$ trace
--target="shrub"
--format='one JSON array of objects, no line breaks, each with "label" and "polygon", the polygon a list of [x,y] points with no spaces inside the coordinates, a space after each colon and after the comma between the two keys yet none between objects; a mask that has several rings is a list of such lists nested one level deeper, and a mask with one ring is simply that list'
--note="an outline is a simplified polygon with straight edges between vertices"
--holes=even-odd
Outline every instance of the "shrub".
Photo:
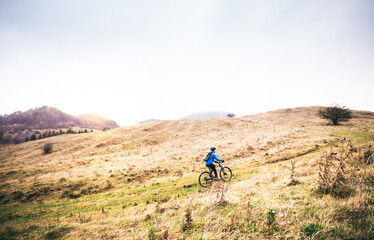
[{"label": "shrub", "polygon": [[276,214],[275,210],[269,209],[269,210],[266,215],[267,219],[267,224],[268,226],[272,226],[274,223],[276,219],[275,218]]},{"label": "shrub", "polygon": [[12,193],[12,196],[14,200],[19,200],[23,198],[24,197],[24,193],[21,191],[16,191]]},{"label": "shrub", "polygon": [[67,179],[63,177],[59,179],[59,181],[60,183],[68,181],[67,180]]},{"label": "shrub", "polygon": [[37,138],[35,134],[32,134],[30,138],[31,141],[38,139]]},{"label": "shrub", "polygon": [[43,146],[43,150],[44,154],[48,154],[52,153],[53,148],[53,144],[51,143],[47,143]]},{"label": "shrub", "polygon": [[341,106],[337,104],[327,108],[326,110],[319,110],[319,115],[321,118],[329,120],[333,125],[338,125],[340,121],[341,122],[345,122],[349,121],[352,117],[351,110],[344,106]]}]

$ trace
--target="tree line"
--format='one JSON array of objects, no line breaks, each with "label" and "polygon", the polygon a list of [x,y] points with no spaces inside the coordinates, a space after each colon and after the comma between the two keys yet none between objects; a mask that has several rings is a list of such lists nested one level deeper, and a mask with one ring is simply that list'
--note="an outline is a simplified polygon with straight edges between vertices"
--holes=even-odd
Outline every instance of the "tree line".
[{"label": "tree line", "polygon": [[[50,131],[46,131],[42,133],[40,133],[37,137],[37,134],[33,133],[30,137],[26,137],[24,141],[26,141],[24,142],[31,141],[46,138],[54,136],[56,136],[64,134],[78,134],[87,133],[89,132],[87,129],[83,130],[74,131],[73,129],[69,129],[66,131],[62,130],[56,131],[54,130]],[[92,128],[90,131],[91,132],[93,132]]]},{"label": "tree line", "polygon": [[0,144],[13,144],[11,143],[18,144],[24,142],[36,140],[51,137],[60,135],[65,134],[79,134],[93,132],[93,130],[83,129],[85,130],[77,130],[69,129],[65,131],[63,130],[51,130],[42,132],[38,131],[39,130],[35,131],[30,135],[29,135],[28,131],[21,133],[19,133],[13,134],[8,131],[3,130],[5,129],[0,129]]}]

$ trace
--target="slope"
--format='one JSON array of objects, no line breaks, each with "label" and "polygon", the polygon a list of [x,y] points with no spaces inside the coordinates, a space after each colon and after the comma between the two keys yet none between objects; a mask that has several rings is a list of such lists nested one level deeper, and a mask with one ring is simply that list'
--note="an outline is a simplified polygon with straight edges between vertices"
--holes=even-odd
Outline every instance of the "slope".
[{"label": "slope", "polygon": [[[342,137],[348,137],[358,144],[372,143],[374,138],[374,119],[370,113],[355,112],[356,117],[350,123],[336,127],[328,126],[316,116],[318,106],[274,111],[268,113],[228,119],[162,121],[82,135],[64,135],[13,146],[0,146],[1,185],[0,212],[2,225],[1,232],[4,236],[13,231],[17,237],[44,238],[56,234],[69,239],[123,238],[128,239],[186,238],[191,239],[220,237],[228,239],[243,238],[308,237],[309,232],[301,231],[311,224],[321,222],[310,234],[315,237],[321,226],[328,235],[339,229],[348,237],[360,233],[351,225],[328,215],[331,211],[343,209],[345,200],[333,199],[328,196],[322,198],[314,193],[318,177],[318,167],[316,163],[323,151],[333,148]],[[217,146],[217,153],[234,172],[233,180],[227,184],[217,183],[209,190],[202,189],[195,184],[199,173],[205,169],[201,158],[211,145]],[[296,177],[301,184],[294,186],[287,186],[290,174],[290,161],[297,159]],[[53,153],[46,155],[41,154],[45,143],[53,143]],[[357,202],[357,195],[349,201]]]}]

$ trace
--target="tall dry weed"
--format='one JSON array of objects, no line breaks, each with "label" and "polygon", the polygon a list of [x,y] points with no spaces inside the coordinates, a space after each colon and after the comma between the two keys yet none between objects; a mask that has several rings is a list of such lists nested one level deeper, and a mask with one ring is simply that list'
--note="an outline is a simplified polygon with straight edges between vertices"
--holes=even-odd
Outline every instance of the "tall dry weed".
[{"label": "tall dry weed", "polygon": [[216,193],[216,204],[219,206],[224,206],[228,204],[228,202],[226,198],[226,194],[228,190],[228,188],[226,184],[216,184],[216,188],[214,189]]},{"label": "tall dry weed", "polygon": [[296,164],[296,160],[291,160],[291,167],[290,169],[291,173],[290,177],[290,181],[288,185],[291,186],[296,185],[300,183],[296,178],[295,180]]},{"label": "tall dry weed", "polygon": [[319,168],[319,175],[318,190],[323,193],[327,194],[331,194],[337,197],[347,197],[354,192],[354,188],[350,184],[351,177],[353,176],[352,168],[347,168],[347,164],[353,164],[353,155],[354,149],[352,144],[344,138],[341,142],[341,144],[338,152],[331,151],[330,153],[325,152],[321,157],[317,164]]},{"label": "tall dry weed", "polygon": [[190,206],[188,206],[186,210],[185,217],[185,222],[183,223],[182,230],[184,232],[192,229],[194,225],[193,223],[192,214],[192,207]]}]

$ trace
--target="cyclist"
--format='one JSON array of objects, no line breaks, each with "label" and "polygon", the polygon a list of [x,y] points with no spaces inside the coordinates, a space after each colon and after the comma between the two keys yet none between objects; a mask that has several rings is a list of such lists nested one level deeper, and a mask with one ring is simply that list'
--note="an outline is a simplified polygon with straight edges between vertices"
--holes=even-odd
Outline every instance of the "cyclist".
[{"label": "cyclist", "polygon": [[213,171],[215,176],[214,180],[216,181],[219,180],[217,174],[216,168],[214,164],[212,163],[214,162],[221,161],[219,162],[223,162],[225,161],[220,159],[216,156],[215,152],[216,148],[215,147],[211,147],[210,150],[211,150],[211,154],[208,161],[206,161],[206,166]]}]

